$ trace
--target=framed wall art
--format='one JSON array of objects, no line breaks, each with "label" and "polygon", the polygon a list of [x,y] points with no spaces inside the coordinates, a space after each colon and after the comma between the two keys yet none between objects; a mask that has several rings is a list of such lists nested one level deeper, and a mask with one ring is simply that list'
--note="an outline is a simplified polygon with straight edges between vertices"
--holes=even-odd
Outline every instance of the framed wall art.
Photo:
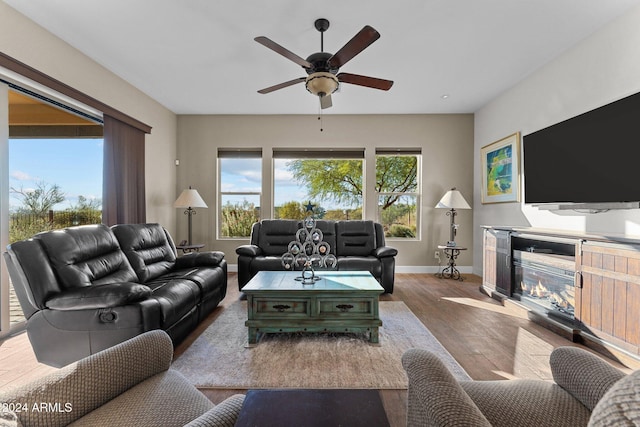
[{"label": "framed wall art", "polygon": [[481,187],[482,203],[520,202],[520,132],[515,133],[481,148],[481,162],[482,180]]}]

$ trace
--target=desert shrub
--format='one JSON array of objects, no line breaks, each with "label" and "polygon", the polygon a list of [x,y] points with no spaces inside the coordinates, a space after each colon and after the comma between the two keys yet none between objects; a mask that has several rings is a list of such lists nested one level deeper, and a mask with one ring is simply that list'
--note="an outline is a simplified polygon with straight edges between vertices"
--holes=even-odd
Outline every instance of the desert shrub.
[{"label": "desert shrub", "polygon": [[387,229],[386,237],[412,238],[416,238],[415,229],[404,225],[397,224],[393,224]]}]

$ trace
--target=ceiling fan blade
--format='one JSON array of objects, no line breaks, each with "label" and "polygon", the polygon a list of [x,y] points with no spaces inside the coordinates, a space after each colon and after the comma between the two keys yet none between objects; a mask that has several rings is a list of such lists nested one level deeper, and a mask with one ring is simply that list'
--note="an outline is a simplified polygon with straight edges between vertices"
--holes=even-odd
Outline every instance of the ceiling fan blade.
[{"label": "ceiling fan blade", "polygon": [[301,77],[296,79],[285,82],[269,87],[259,90],[258,89],[258,93],[265,94],[284,88],[298,83],[304,82],[306,79],[305,77]]},{"label": "ceiling fan blade", "polygon": [[311,68],[314,66],[309,62],[273,41],[268,38],[263,36],[258,37],[254,38],[255,41],[296,63],[304,68]]},{"label": "ceiling fan blade", "polygon": [[329,65],[337,68],[341,67],[378,39],[380,38],[380,34],[373,28],[367,25],[359,32],[337,52],[328,60]]},{"label": "ceiling fan blade", "polygon": [[336,76],[341,83],[347,83],[383,90],[389,90],[392,86],[394,82],[389,80],[382,79],[371,77],[347,73],[340,73]]},{"label": "ceiling fan blade", "polygon": [[332,107],[332,99],[330,93],[329,95],[325,95],[318,98],[320,98],[320,103],[321,109],[324,109]]}]

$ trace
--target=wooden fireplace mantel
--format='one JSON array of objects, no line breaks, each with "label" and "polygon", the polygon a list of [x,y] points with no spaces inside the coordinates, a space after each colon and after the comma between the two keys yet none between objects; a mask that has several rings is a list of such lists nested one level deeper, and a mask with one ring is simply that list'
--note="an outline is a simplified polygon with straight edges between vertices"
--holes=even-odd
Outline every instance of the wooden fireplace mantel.
[{"label": "wooden fireplace mantel", "polygon": [[517,227],[484,226],[483,235],[483,282],[480,290],[497,299],[511,301],[513,293],[513,251],[524,246],[545,252],[559,253],[574,263],[576,294],[575,322],[570,325],[558,323],[542,315],[531,313],[529,318],[546,326],[569,333],[569,338],[598,349],[607,348],[620,350],[640,360],[640,236],[588,234],[568,231]]}]

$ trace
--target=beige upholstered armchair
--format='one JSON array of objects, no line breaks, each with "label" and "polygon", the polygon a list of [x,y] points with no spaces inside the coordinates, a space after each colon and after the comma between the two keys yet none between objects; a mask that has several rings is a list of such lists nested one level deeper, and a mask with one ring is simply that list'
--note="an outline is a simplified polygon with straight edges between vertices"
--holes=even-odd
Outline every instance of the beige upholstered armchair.
[{"label": "beige upholstered armchair", "polygon": [[409,389],[407,423],[408,427],[427,426],[533,426],[537,427],[560,426],[605,426],[640,425],[640,370],[627,376],[589,352],[575,347],[560,347],[553,351],[550,358],[550,365],[555,382],[538,380],[468,381],[457,381],[437,356],[424,350],[414,349],[408,350],[401,359],[409,379]]},{"label": "beige upholstered armchair", "polygon": [[163,330],[154,330],[140,335],[117,345],[80,360],[26,386],[0,392],[0,426],[64,426],[69,424],[81,426],[217,426],[232,427],[235,423],[244,399],[243,395],[232,396],[217,406],[212,403],[180,374],[170,368],[173,355],[172,341]]}]

